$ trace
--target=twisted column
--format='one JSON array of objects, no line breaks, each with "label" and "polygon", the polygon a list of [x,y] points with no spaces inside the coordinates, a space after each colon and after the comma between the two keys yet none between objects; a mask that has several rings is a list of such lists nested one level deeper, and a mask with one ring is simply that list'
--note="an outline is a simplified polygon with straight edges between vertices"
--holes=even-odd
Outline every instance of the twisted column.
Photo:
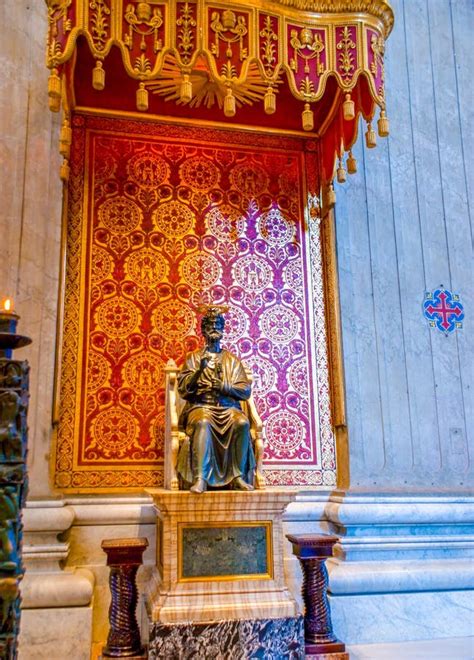
[{"label": "twisted column", "polygon": [[124,657],[143,656],[144,650],[141,644],[140,633],[136,616],[136,607],[138,600],[138,593],[136,583],[136,576],[138,569],[142,562],[142,555],[148,544],[148,540],[144,538],[134,539],[123,539],[103,540],[101,547],[107,555],[107,564],[111,569],[109,581],[111,593],[111,602],[109,610],[109,618],[110,628],[107,643],[102,652],[103,657]]},{"label": "twisted column", "polygon": [[305,609],[304,625],[305,629],[305,653],[307,657],[329,656],[339,660],[348,659],[349,655],[345,651],[345,645],[335,637],[332,627],[330,608],[327,592],[328,584],[328,575],[325,563],[326,559],[332,556],[333,547],[338,540],[336,536],[296,535],[286,535],[293,547],[293,552],[299,559],[303,573],[303,579],[302,592]]}]

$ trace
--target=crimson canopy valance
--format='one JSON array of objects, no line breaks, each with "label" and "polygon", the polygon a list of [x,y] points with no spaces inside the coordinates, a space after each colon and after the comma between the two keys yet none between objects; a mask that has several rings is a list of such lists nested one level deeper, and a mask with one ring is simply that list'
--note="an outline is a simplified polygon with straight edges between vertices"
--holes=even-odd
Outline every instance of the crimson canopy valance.
[{"label": "crimson canopy valance", "polygon": [[[202,0],[181,2],[174,0],[47,0],[49,23],[47,65],[50,69],[49,92],[51,110],[58,111],[62,103],[65,113],[62,147],[67,152],[68,120],[71,108],[118,112],[140,112],[155,116],[218,121],[250,127],[300,131],[321,139],[322,173],[323,182],[332,181],[336,161],[351,147],[356,137],[359,114],[369,123],[366,138],[368,147],[375,146],[375,134],[370,123],[379,106],[378,132],[382,137],[388,134],[384,89],[384,60],[385,40],[393,27],[393,13],[386,0],[238,0],[231,3]],[[356,166],[350,156],[347,164],[350,173]]]}]

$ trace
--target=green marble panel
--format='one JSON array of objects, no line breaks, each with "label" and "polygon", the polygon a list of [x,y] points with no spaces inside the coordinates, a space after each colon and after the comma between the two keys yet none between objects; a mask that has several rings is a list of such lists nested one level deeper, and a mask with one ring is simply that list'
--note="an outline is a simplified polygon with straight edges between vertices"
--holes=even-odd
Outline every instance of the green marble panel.
[{"label": "green marble panel", "polygon": [[251,576],[260,575],[264,578],[269,576],[271,569],[271,523],[258,525],[228,525],[207,527],[189,526],[183,526],[181,530],[181,552],[180,579],[198,579],[202,578],[227,579],[234,576]]}]

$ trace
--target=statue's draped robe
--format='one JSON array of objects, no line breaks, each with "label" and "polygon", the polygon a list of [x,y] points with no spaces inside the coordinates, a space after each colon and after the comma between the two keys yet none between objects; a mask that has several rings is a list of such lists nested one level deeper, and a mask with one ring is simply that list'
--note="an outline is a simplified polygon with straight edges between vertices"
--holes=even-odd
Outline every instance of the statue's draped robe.
[{"label": "statue's draped robe", "polygon": [[[241,408],[240,402],[250,398],[251,386],[241,362],[236,356],[226,350],[213,354],[203,371],[193,389],[191,385],[192,378],[198,369],[206,349],[201,349],[188,355],[178,378],[178,390],[181,397],[186,400],[180,419],[180,424],[190,441],[183,443],[178,460],[178,472],[185,481],[190,483],[201,477],[212,487],[224,486],[239,476],[252,485],[255,466],[255,460],[250,435],[249,421]],[[219,392],[211,389],[213,375],[219,377],[223,386]]]}]

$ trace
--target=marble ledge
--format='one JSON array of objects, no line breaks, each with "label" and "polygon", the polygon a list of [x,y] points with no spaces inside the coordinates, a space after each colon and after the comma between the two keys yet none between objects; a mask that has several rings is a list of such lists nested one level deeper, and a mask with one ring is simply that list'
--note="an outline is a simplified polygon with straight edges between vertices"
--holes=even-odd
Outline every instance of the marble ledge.
[{"label": "marble ledge", "polygon": [[81,607],[88,606],[92,599],[95,581],[93,573],[86,569],[78,569],[72,572],[31,573],[27,571],[21,585],[22,601],[22,609],[39,609],[63,607]]},{"label": "marble ledge", "polygon": [[424,531],[422,527],[417,527],[412,534],[407,535],[408,530],[404,530],[406,535],[400,535],[397,528],[384,529],[385,534],[381,536],[372,535],[366,536],[349,536],[340,537],[340,542],[335,546],[334,557],[350,562],[367,560],[428,559],[444,559],[465,558],[474,557],[474,537],[473,533],[457,534],[448,534],[444,528],[437,533],[431,526],[431,534],[425,535],[417,532]]},{"label": "marble ledge", "polygon": [[64,531],[72,525],[78,526],[155,523],[156,517],[151,497],[142,494],[135,496],[77,496],[54,500],[44,499],[37,499],[28,501],[24,512],[25,531],[44,531],[48,529]]},{"label": "marble ledge", "polygon": [[273,619],[299,616],[300,612],[297,604],[285,589],[278,592],[230,593],[209,593],[186,594],[182,596],[178,594],[169,594],[155,601],[150,609],[152,621],[167,624],[180,624],[188,622],[201,623],[229,620],[237,621],[243,619]]},{"label": "marble ledge", "polygon": [[[466,637],[472,635],[474,617],[472,591],[440,591],[438,592],[421,592],[331,596],[330,601],[333,625],[336,636],[347,644],[367,644],[440,639],[453,637]],[[449,655],[445,660],[457,660],[457,656]],[[396,658],[405,658],[403,654]],[[420,660],[426,656],[419,656]]]},{"label": "marble ledge", "polygon": [[164,574],[161,580],[157,570],[153,571],[148,580],[146,591],[147,608],[153,621],[160,621],[164,623],[202,622],[226,619],[257,618],[273,618],[295,616],[299,613],[297,604],[286,587],[283,573],[282,544],[274,539],[274,573],[272,577],[259,579],[204,579],[179,582],[177,574],[178,569],[175,550],[176,546],[171,537],[167,537],[163,549],[164,557],[171,558],[163,567]]},{"label": "marble ledge", "polygon": [[349,649],[351,660],[419,660],[425,658],[431,660],[471,660],[474,656],[474,636],[451,638],[432,640],[425,640],[413,642],[389,643],[382,644],[352,645]]},{"label": "marble ledge", "polygon": [[173,491],[162,489],[147,489],[146,492],[152,496],[155,504],[162,512],[172,516],[185,515],[189,520],[189,516],[212,514],[213,519],[217,520],[219,516],[225,515],[227,511],[239,512],[247,518],[251,518],[253,514],[258,514],[259,519],[270,513],[278,513],[282,514],[287,505],[295,499],[298,491],[289,489],[275,489],[255,490],[250,492],[244,491],[236,491],[206,492],[200,495],[195,495],[187,491]]},{"label": "marble ledge", "polygon": [[[295,493],[294,501],[289,503],[284,515],[285,523],[322,522],[337,533],[339,527],[344,527],[344,535],[351,534],[351,528],[383,529],[387,525],[399,524],[400,526],[425,524],[457,526],[461,524],[468,525],[474,522],[474,498],[465,496],[415,495],[342,494],[325,492],[310,492],[268,488],[258,493],[274,494],[276,489],[283,493]],[[131,496],[73,496],[60,500],[28,500],[24,515],[29,526],[48,514],[33,511],[51,509],[58,512],[59,508],[67,509],[74,514],[74,525],[105,525],[135,523],[153,523],[156,518],[152,497],[143,493]],[[157,491],[172,493],[161,489],[151,489],[149,493]],[[221,498],[226,496],[226,492],[218,494]],[[189,494],[181,492],[180,496]]]},{"label": "marble ledge", "polygon": [[74,521],[75,517],[74,509],[70,506],[65,505],[63,501],[59,500],[51,501],[45,501],[27,502],[26,506],[23,511],[23,523],[25,532],[54,532],[56,535],[65,531],[70,528]]},{"label": "marble ledge", "polygon": [[40,572],[52,572],[60,570],[60,562],[66,561],[69,553],[69,543],[58,543],[53,542],[49,544],[44,543],[40,544],[30,544],[30,538],[31,534],[26,533],[24,537],[23,554],[24,563],[27,571]]},{"label": "marble ledge", "polygon": [[336,559],[329,559],[327,563],[329,578],[329,590],[332,595],[343,596],[358,594],[379,594],[390,593],[451,591],[456,590],[465,591],[474,589],[474,562],[468,559],[418,560],[409,561],[397,560],[390,561],[342,562]]},{"label": "marble ledge", "polygon": [[143,494],[133,497],[127,496],[68,497],[66,501],[73,509],[75,513],[75,526],[106,525],[143,524],[156,522],[156,514],[151,497]]},{"label": "marble ledge", "polygon": [[474,497],[464,496],[402,494],[390,495],[348,494],[334,494],[330,496],[324,510],[324,517],[337,528],[356,525],[382,525],[433,524],[437,525],[448,524],[469,524],[474,523]]}]

